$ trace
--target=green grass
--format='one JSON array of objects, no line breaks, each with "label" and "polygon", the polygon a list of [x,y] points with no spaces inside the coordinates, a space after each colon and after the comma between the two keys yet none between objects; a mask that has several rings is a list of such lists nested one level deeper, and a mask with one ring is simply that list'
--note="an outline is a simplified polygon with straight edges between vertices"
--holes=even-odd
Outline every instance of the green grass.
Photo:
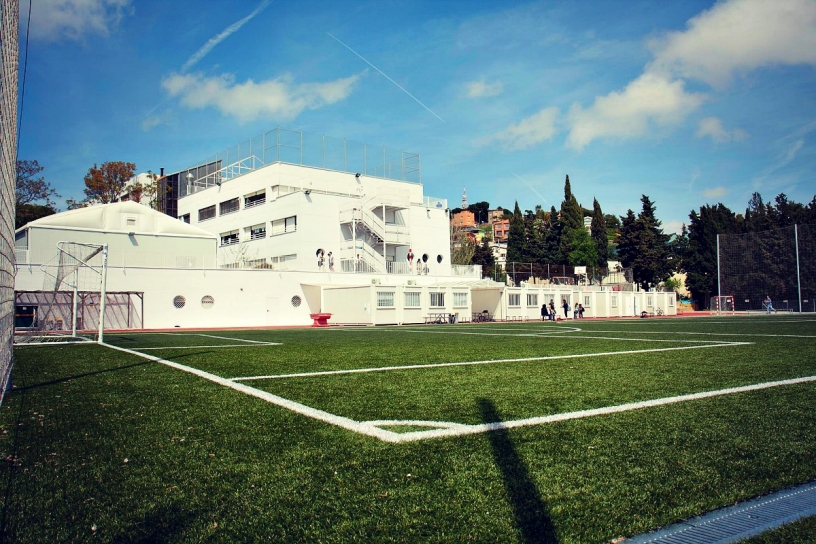
[{"label": "green grass", "polygon": [[[816,384],[808,383],[546,425],[393,445],[305,417],[185,372],[104,347],[79,345],[16,349],[15,387],[0,407],[3,508],[0,537],[4,541],[226,542],[257,541],[601,542],[638,533],[816,477]],[[144,352],[225,377],[536,357],[576,356],[532,361],[253,381],[243,383],[322,410],[354,419],[440,420],[468,424],[511,420],[816,374],[816,320],[775,317],[580,322],[581,331],[553,337],[554,325],[542,323],[315,330],[229,331],[212,335],[282,344],[218,349],[237,342],[200,335],[106,334],[107,342],[132,349],[155,348]],[[748,342],[752,345],[649,353],[594,356],[590,354],[685,346],[685,341]],[[424,427],[386,427],[399,434]],[[813,535],[812,524],[798,531]]]}]

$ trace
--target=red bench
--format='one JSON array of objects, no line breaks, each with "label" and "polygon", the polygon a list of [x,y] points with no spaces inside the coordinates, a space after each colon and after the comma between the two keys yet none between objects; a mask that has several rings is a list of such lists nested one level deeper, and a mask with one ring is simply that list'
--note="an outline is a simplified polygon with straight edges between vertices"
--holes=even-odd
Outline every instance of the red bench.
[{"label": "red bench", "polygon": [[314,320],[312,327],[325,327],[329,326],[327,320],[331,318],[332,314],[330,313],[314,313],[309,316]]}]

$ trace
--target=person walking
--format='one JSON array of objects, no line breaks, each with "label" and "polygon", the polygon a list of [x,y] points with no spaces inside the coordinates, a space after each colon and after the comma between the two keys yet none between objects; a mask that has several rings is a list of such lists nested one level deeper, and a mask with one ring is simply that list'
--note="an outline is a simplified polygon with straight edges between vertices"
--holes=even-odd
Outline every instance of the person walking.
[{"label": "person walking", "polygon": [[579,304],[578,313],[578,315],[579,319],[583,319],[584,308],[582,304]]},{"label": "person walking", "polygon": [[573,317],[574,319],[578,319],[579,308],[579,304],[580,303],[576,302],[573,311]]},{"label": "person walking", "polygon": [[330,272],[334,272],[334,259],[333,254],[330,250],[327,255],[327,257],[328,267]]},{"label": "person walking", "polygon": [[544,303],[543,305],[542,303],[541,311],[542,321],[545,321],[549,319],[547,307],[546,303]]},{"label": "person walking", "polygon": [[764,307],[765,307],[767,313],[770,314],[772,310],[773,312],[777,311],[773,308],[772,303],[771,297],[767,294],[766,293],[766,298],[763,302]]},{"label": "person walking", "polygon": [[549,303],[549,319],[554,321],[555,319],[556,314],[555,310],[554,301],[552,298]]},{"label": "person walking", "polygon": [[569,303],[565,300],[567,299],[562,299],[564,313],[565,319],[565,321],[568,317],[569,307]]}]

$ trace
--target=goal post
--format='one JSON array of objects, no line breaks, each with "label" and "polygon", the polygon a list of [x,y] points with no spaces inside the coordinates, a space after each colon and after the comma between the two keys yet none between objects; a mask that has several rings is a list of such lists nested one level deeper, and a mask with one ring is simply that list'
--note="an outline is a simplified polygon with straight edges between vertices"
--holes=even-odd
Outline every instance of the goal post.
[{"label": "goal post", "polygon": [[16,327],[14,337],[15,343],[24,344],[89,341],[102,343],[104,339],[108,245],[74,242],[57,242],[55,256],[48,262],[40,266],[43,277],[43,289],[35,294],[29,293],[28,304],[28,320]]},{"label": "goal post", "polygon": [[735,312],[734,295],[726,295],[724,296],[712,296],[710,302],[710,307],[712,311],[716,311],[717,314],[734,314]]}]

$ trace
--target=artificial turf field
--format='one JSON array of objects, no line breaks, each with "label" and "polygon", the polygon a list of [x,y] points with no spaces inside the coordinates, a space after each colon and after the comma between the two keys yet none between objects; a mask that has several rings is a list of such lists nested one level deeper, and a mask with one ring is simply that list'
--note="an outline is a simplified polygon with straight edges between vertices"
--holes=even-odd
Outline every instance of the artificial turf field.
[{"label": "artificial turf field", "polygon": [[[816,316],[769,316],[441,325],[388,327],[106,334],[105,341],[128,352],[94,344],[19,348],[15,349],[14,386],[0,409],[3,497],[0,538],[9,542],[234,542],[238,541],[377,542],[601,542],[645,532],[728,504],[816,479]],[[803,523],[798,536],[816,538],[813,523]]]}]

